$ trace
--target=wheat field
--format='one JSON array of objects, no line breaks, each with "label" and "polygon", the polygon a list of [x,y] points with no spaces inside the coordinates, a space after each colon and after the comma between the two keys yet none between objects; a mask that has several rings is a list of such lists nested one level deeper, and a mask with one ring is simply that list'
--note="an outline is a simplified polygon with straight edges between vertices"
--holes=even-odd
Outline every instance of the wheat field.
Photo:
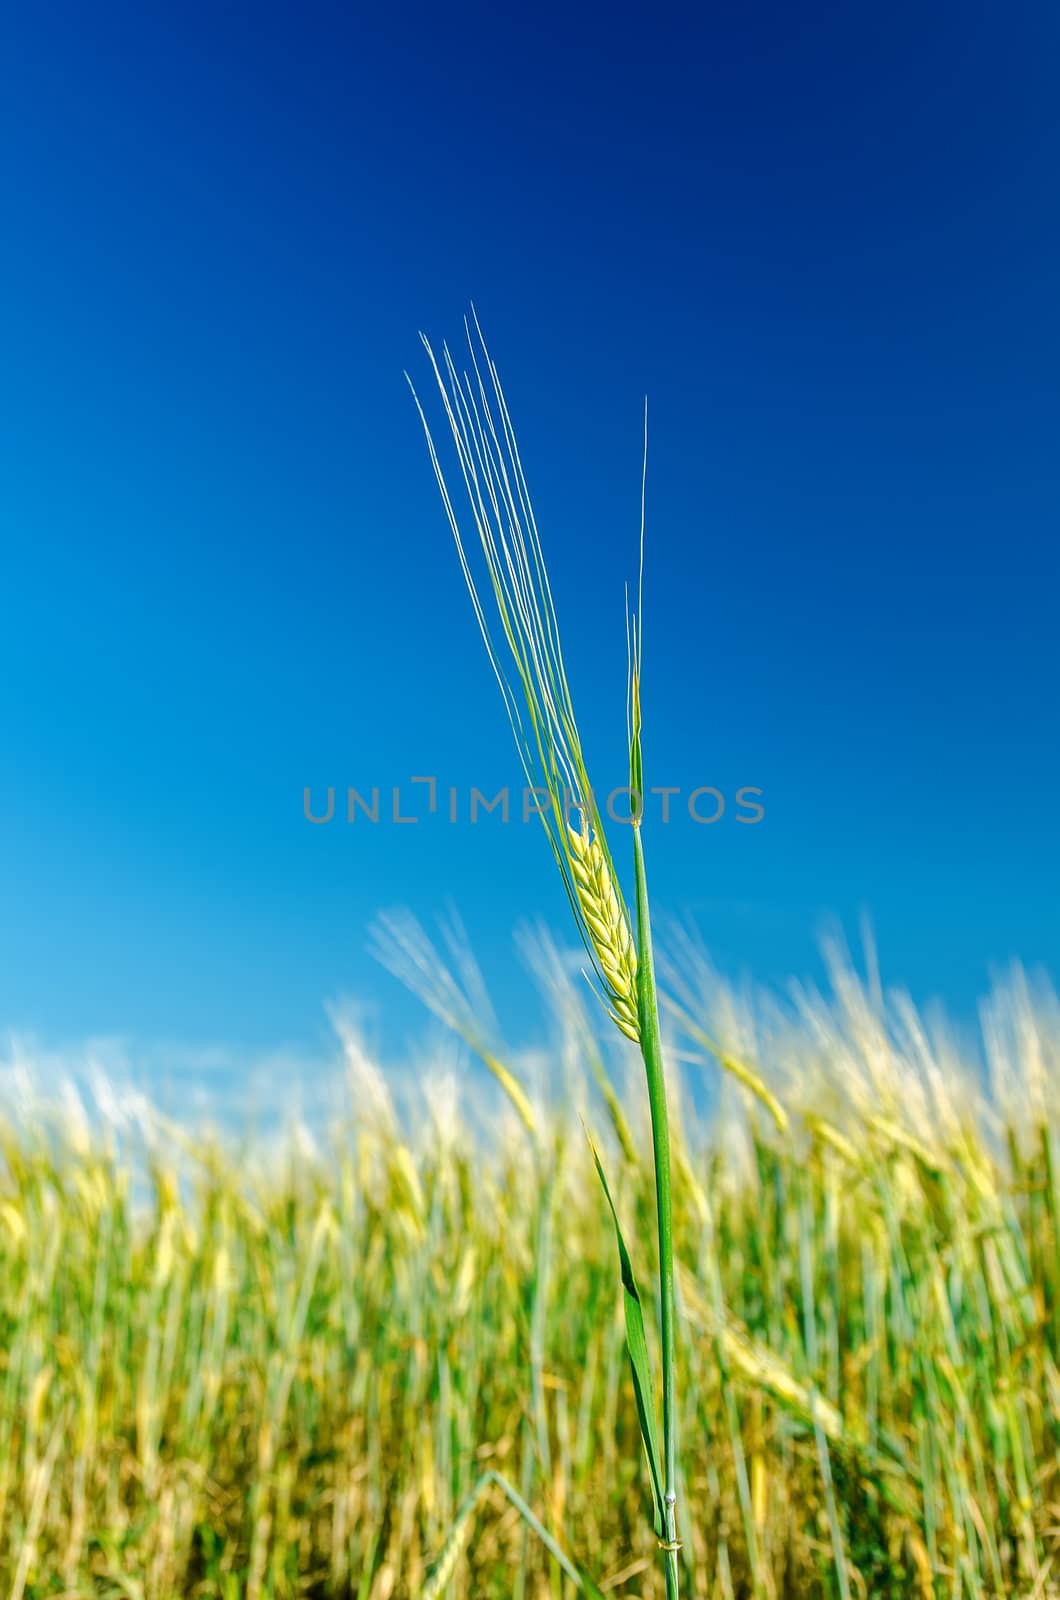
[{"label": "wheat field", "polygon": [[[0,1583],[10,1596],[249,1597],[545,1597],[662,1595],[615,1269],[615,1236],[585,1132],[604,1150],[626,1239],[647,1275],[655,1238],[650,1135],[638,1062],[556,949],[538,936],[525,941],[550,1008],[549,1046],[532,1063],[504,1051],[461,962],[407,921],[381,930],[382,951],[496,1071],[430,1075],[398,1098],[356,1034],[344,1035],[348,1113],[339,1123],[265,1149],[177,1127],[141,1109],[134,1119],[38,1109],[6,1123],[0,1195]],[[1049,1596],[1060,1592],[1060,1182],[1056,1090],[1060,1075],[1060,1012],[1050,991],[1014,970],[983,1000],[978,1038],[964,1040],[836,959],[828,993],[798,987],[781,1002],[721,983],[694,942],[677,938],[660,964],[674,1085],[674,1229],[677,1266],[683,1585],[692,1596]]]}]

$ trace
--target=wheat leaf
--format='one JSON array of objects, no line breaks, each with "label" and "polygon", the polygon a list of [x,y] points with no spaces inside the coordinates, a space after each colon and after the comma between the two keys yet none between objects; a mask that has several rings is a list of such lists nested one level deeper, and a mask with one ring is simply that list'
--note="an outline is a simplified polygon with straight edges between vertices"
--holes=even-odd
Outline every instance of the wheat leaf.
[{"label": "wheat leaf", "polygon": [[652,1481],[656,1536],[661,1539],[664,1533],[663,1509],[663,1481],[653,1389],[641,1298],[615,1206],[598,1152],[590,1138],[590,1146],[596,1167],[613,1219],[619,1255],[625,1314],[626,1340],[633,1376],[638,1415]]}]

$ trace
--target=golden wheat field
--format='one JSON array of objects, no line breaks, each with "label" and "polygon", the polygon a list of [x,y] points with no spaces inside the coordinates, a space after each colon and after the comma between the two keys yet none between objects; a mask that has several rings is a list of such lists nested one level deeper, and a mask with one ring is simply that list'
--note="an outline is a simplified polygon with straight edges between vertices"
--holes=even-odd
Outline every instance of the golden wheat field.
[{"label": "golden wheat field", "polygon": [[[396,920],[380,930],[380,951],[470,1045],[459,1073],[429,1076],[397,1102],[358,1034],[343,1033],[348,1113],[339,1124],[265,1148],[179,1128],[141,1107],[132,1115],[26,1111],[4,1131],[0,1210],[0,1577],[13,1600],[41,1597],[481,1597],[657,1596],[663,1592],[629,1363],[612,1223],[585,1132],[599,1145],[629,1251],[646,1285],[655,1273],[651,1140],[637,1052],[608,1030],[560,953],[540,936],[526,941],[551,1008],[550,1045],[531,1066],[507,1053],[474,1010],[459,968],[415,924]],[[1060,1584],[1060,1182],[1057,1109],[1060,1015],[1051,992],[1014,971],[982,1003],[980,1037],[964,1044],[837,958],[827,994],[804,987],[773,1001],[722,984],[692,940],[676,940],[659,961],[672,1075],[682,1589],[695,1596],[1051,1596]],[[654,1339],[656,1297],[644,1292],[644,1317]]]}]

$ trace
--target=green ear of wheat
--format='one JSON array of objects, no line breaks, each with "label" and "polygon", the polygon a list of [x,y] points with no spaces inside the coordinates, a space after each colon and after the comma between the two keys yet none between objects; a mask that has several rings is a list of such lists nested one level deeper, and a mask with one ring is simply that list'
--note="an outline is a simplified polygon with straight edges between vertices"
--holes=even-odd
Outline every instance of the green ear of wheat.
[{"label": "green ear of wheat", "polygon": [[637,1044],[640,1038],[636,988],[637,958],[628,919],[615,888],[615,881],[600,845],[586,828],[579,831],[568,825],[573,879],[583,919],[589,933],[607,989],[610,1015],[625,1036]]},{"label": "green ear of wheat", "polygon": [[[636,962],[630,924],[587,771],[561,651],[559,628],[540,539],[511,419],[498,375],[476,320],[464,323],[471,371],[459,371],[446,344],[439,362],[426,336],[421,336],[443,404],[485,566],[486,591],[491,597],[505,648],[496,641],[424,410],[413,384],[408,380],[423,426],[431,460],[477,620],[504,702],[528,785],[548,797],[539,810],[584,945],[614,1021],[627,1038],[637,1042]],[[570,825],[574,813],[580,817],[579,830]]]}]

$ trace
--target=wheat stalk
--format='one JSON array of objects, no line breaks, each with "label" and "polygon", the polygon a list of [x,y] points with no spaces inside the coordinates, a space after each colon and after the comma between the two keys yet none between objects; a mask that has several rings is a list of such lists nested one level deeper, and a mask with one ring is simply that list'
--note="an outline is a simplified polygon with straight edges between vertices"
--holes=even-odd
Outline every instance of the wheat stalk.
[{"label": "wheat stalk", "polygon": [[[647,459],[647,412],[641,503],[641,575],[636,613],[628,622],[627,724],[636,898],[636,945],[588,775],[563,662],[558,623],[532,505],[506,401],[476,318],[475,339],[465,318],[472,375],[459,372],[446,345],[439,365],[426,337],[421,335],[446,413],[508,658],[498,652],[423,407],[409,381],[477,620],[501,691],[528,784],[545,789],[549,802],[540,812],[584,944],[600,984],[609,1014],[624,1035],[641,1046],[651,1117],[659,1244],[660,1327],[663,1387],[663,1450],[660,1454],[640,1294],[613,1203],[626,1315],[627,1346],[633,1370],[641,1432],[652,1476],[655,1531],[664,1554],[667,1600],[678,1598],[675,1314],[670,1140],[641,825],[643,782],[640,703],[645,482]],[[606,1192],[606,1179],[598,1157],[596,1164]],[[569,819],[577,811],[579,828]]]}]

